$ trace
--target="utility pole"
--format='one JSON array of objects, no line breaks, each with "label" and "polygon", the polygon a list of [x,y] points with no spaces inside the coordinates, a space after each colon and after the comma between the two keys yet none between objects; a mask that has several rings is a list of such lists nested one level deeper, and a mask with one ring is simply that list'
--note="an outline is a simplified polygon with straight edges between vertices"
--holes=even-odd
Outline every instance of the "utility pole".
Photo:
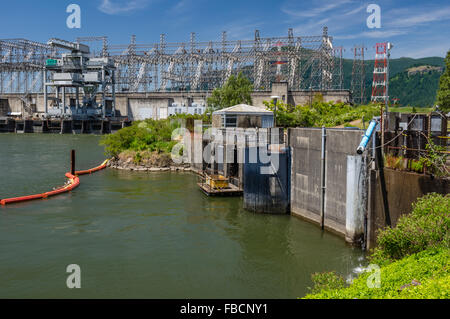
[{"label": "utility pole", "polygon": [[278,96],[271,96],[272,101],[273,99],[274,107],[274,127],[278,126],[277,125],[276,121],[277,107],[277,102],[280,97]]},{"label": "utility pole", "polygon": [[386,79],[386,100],[385,98],[386,113],[389,112],[389,73],[389,67],[390,51],[393,46],[393,44],[389,42],[387,44],[387,60]]}]

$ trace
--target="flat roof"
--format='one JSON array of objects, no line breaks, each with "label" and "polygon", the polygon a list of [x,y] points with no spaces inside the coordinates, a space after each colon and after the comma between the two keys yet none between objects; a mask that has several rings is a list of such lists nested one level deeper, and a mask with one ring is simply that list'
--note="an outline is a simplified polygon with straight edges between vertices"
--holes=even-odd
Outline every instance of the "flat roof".
[{"label": "flat roof", "polygon": [[230,114],[243,114],[262,115],[273,115],[273,112],[264,108],[243,104],[239,104],[234,106],[233,106],[213,112],[213,115]]}]

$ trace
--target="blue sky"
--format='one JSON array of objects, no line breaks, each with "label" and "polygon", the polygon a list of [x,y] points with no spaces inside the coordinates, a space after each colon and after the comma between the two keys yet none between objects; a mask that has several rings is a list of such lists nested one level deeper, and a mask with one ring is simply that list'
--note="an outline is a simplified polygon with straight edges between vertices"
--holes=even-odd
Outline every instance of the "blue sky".
[{"label": "blue sky", "polygon": [[[262,37],[286,35],[288,28],[293,28],[295,36],[308,35],[320,35],[323,26],[328,26],[330,35],[334,36],[334,45],[344,45],[346,57],[351,56],[351,49],[354,45],[363,43],[368,49],[366,59],[374,58],[374,46],[376,42],[391,41],[394,45],[392,57],[408,57],[445,56],[446,51],[450,49],[450,4],[449,0],[371,1],[349,0],[311,0],[307,1],[293,0],[264,1],[260,0],[123,0],[55,0],[51,1],[17,0],[15,1],[3,1],[0,16],[0,38],[16,38],[21,37],[39,41],[47,41],[51,36],[72,40],[79,36],[93,36],[108,35],[111,44],[123,44],[128,43],[132,34],[136,34],[138,43],[149,43],[158,42],[160,33],[165,33],[168,42],[189,41],[190,32],[196,32],[197,40],[219,40],[223,31],[227,31],[230,39],[253,39],[254,29],[259,29]],[[66,25],[67,14],[66,7],[72,3],[80,5],[82,12],[82,29],[68,29]],[[366,20],[369,15],[365,10],[370,3],[378,4],[381,8],[381,29],[369,29],[366,24]]]}]

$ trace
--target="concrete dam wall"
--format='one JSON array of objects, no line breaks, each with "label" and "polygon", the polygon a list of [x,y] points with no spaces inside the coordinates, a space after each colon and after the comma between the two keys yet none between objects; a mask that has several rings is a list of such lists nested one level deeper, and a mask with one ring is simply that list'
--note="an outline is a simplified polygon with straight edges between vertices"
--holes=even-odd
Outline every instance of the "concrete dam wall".
[{"label": "concrete dam wall", "polygon": [[[327,229],[347,237],[348,241],[356,241],[361,234],[361,228],[360,215],[364,213],[361,211],[365,198],[363,190],[358,187],[360,181],[364,180],[364,159],[360,156],[356,156],[356,149],[361,139],[362,130],[348,130],[326,129],[325,173],[322,169],[322,130],[318,128],[294,128],[289,130],[288,137],[288,144],[291,148],[292,156],[291,185],[291,214],[308,220],[318,224],[322,224],[322,204],[323,206],[323,226]],[[324,184],[321,183],[324,177]]]},{"label": "concrete dam wall", "polygon": [[[212,91],[195,92],[193,91],[180,91],[178,92],[121,93],[116,93],[116,108],[120,113],[121,116],[125,116],[132,120],[141,120],[147,118],[159,119],[168,117],[168,107],[174,103],[185,108],[183,111],[186,111],[195,104],[200,105],[206,105],[208,96],[211,96]],[[351,100],[351,93],[347,90],[309,91],[288,91],[286,83],[280,83],[280,85],[273,85],[271,91],[256,91],[252,93],[252,104],[255,106],[264,107],[264,101],[271,101],[271,96],[276,95],[284,102],[294,105],[310,103],[316,94],[321,94],[324,101],[339,101],[349,103]],[[0,94],[0,116],[6,116],[8,112],[18,113],[23,112],[23,94],[9,94]],[[44,113],[44,94],[31,93],[29,97],[35,113]],[[75,101],[75,95],[66,93],[66,105],[74,105]],[[101,101],[100,94],[96,100]],[[54,97],[54,94],[49,94],[50,97]]]}]

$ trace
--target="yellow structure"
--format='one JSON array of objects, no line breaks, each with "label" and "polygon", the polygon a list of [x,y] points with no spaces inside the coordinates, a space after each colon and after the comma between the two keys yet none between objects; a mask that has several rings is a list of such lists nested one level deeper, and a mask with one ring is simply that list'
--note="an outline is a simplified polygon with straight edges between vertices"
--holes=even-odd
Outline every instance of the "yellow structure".
[{"label": "yellow structure", "polygon": [[215,189],[220,189],[227,188],[229,187],[229,183],[227,178],[221,175],[206,175],[206,183],[210,188]]}]

